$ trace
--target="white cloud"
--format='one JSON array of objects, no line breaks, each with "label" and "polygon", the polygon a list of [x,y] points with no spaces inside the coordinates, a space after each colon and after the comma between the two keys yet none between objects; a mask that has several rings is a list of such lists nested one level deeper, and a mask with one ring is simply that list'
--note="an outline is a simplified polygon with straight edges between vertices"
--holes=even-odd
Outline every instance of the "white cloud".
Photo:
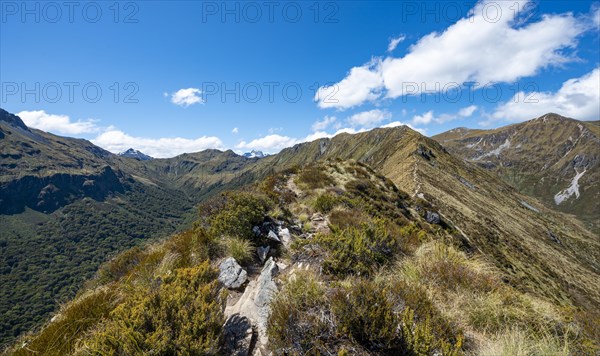
[{"label": "white cloud", "polygon": [[177,137],[169,138],[152,138],[134,137],[112,127],[90,141],[95,144],[114,153],[121,152],[129,148],[134,148],[153,157],[160,158],[173,157],[180,154],[201,151],[210,148],[223,149],[223,143],[219,138],[212,136],[204,136],[194,139],[189,139]]},{"label": "white cloud", "polygon": [[477,106],[473,105],[466,107],[459,110],[458,115],[462,117],[469,117],[477,110]]},{"label": "white cloud", "polygon": [[339,126],[339,123],[337,123],[337,118],[333,116],[326,116],[322,119],[324,120],[314,122],[312,126],[312,131],[315,132],[324,130],[333,125],[336,125],[336,122]]},{"label": "white cloud", "polygon": [[477,109],[477,106],[473,105],[466,107],[462,108],[455,114],[443,113],[439,115],[435,115],[433,109],[423,114],[413,116],[412,121],[411,121],[413,125],[427,125],[433,122],[441,124],[458,119],[470,117]]},{"label": "white cloud", "polygon": [[[495,111],[491,116],[491,120],[501,120],[513,122],[518,122],[532,119],[549,112],[553,112],[565,116],[574,118],[580,120],[598,120],[600,111],[600,67],[580,77],[571,79],[564,82],[561,87],[557,92],[534,92],[526,93],[521,91],[515,94],[512,99],[498,106]],[[481,122],[483,126],[492,122]]]},{"label": "white cloud", "polygon": [[395,98],[405,95],[444,91],[450,88],[445,85],[462,84],[466,82],[477,82],[482,85],[492,82],[513,82],[521,78],[536,75],[540,69],[574,60],[564,50],[575,47],[577,37],[592,27],[589,18],[575,18],[571,13],[543,15],[539,21],[523,25],[518,19],[524,15],[513,10],[531,7],[529,1],[488,1],[479,2],[468,17],[461,19],[441,33],[433,32],[423,37],[411,47],[405,57],[395,58],[373,59],[365,65],[352,68],[347,76],[333,87],[339,90],[331,97],[337,99],[327,101],[324,88],[319,88],[316,98],[319,107],[345,109],[382,98]]},{"label": "white cloud", "polygon": [[231,132],[234,134],[237,134],[239,131],[238,127],[234,127]]},{"label": "white cloud", "polygon": [[66,115],[55,115],[46,113],[43,109],[38,111],[22,111],[17,114],[24,122],[27,126],[45,131],[51,132],[56,134],[69,135],[75,135],[99,132],[99,128],[92,119],[73,121]]},{"label": "white cloud", "polygon": [[379,127],[384,128],[391,128],[401,126],[406,126],[413,130],[414,130],[424,135],[426,135],[427,129],[423,128],[419,128],[415,127],[411,124],[398,121],[394,121],[382,126]]},{"label": "white cloud", "polygon": [[415,115],[412,120],[413,125],[426,125],[432,122],[434,118],[433,115],[433,111],[429,111],[421,115]]},{"label": "white cloud", "polygon": [[401,35],[399,36],[391,39],[389,43],[387,51],[390,52],[394,51],[399,43],[403,42],[406,38],[406,36],[405,35]]},{"label": "white cloud", "polygon": [[377,99],[380,95],[381,88],[383,84],[383,80],[379,72],[380,60],[374,60],[362,66],[352,68],[347,76],[341,81],[328,87],[326,86],[320,87],[316,92],[314,100],[317,101],[320,108],[330,108],[347,109],[363,103]]},{"label": "white cloud", "polygon": [[377,109],[368,111],[360,112],[349,117],[347,121],[351,126],[374,127],[382,122],[391,118],[391,113]]},{"label": "white cloud", "polygon": [[175,104],[180,106],[187,107],[194,104],[201,103],[205,103],[199,95],[201,94],[201,90],[197,88],[187,88],[185,89],[181,89],[171,95],[171,102]]},{"label": "white cloud", "polygon": [[259,150],[271,153],[276,152],[286,147],[292,146],[298,142],[298,140],[294,138],[277,134],[273,134],[249,141],[251,142],[241,141],[235,148],[242,149],[250,149]]}]

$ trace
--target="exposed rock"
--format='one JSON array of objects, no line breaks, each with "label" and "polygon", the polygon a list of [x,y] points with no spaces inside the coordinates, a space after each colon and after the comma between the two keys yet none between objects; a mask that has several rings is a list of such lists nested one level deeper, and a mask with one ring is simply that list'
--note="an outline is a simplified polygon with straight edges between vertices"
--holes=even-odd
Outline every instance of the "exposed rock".
[{"label": "exposed rock", "polygon": [[259,226],[255,226],[252,228],[252,232],[256,235],[254,236],[259,236],[260,234],[260,228]]},{"label": "exposed rock", "polygon": [[247,280],[247,273],[236,261],[233,257],[230,257],[221,262],[219,266],[220,272],[218,279],[229,289],[236,289],[241,287]]},{"label": "exposed rock", "polygon": [[474,190],[475,188],[476,190],[476,186],[468,181],[464,178],[462,177],[460,177],[458,178],[461,183],[470,189]]},{"label": "exposed rock", "polygon": [[520,201],[520,204],[528,209],[533,211],[537,213],[541,212],[536,208],[531,205],[525,201]]},{"label": "exposed rock", "polygon": [[237,313],[230,316],[225,323],[223,327],[223,340],[224,342],[222,350],[223,354],[227,355],[246,356],[251,354],[252,340],[253,336],[252,323],[248,318]]},{"label": "exposed rock", "polygon": [[280,228],[279,231],[279,236],[280,236],[283,243],[287,248],[291,242],[291,236],[290,232],[288,228]]},{"label": "exposed rock", "polygon": [[261,273],[256,280],[250,281],[243,294],[235,305],[226,307],[225,315],[231,315],[238,313],[249,318],[258,331],[257,349],[264,349],[268,342],[268,338],[266,333],[267,327],[267,323],[270,312],[270,304],[278,289],[274,278],[279,271],[279,268],[271,256],[265,264]]},{"label": "exposed rock", "polygon": [[561,242],[555,234],[550,230],[547,231],[548,236],[552,241],[556,243],[561,244]]},{"label": "exposed rock", "polygon": [[269,232],[267,236],[270,239],[277,242],[281,242],[281,241],[277,235],[276,233],[271,230],[269,230]]},{"label": "exposed rock", "polygon": [[266,246],[262,247],[259,246],[257,249],[257,254],[261,262],[265,263],[263,262],[266,260],[268,253],[270,249],[270,246]]},{"label": "exposed rock", "polygon": [[426,211],[425,218],[428,223],[433,224],[439,224],[441,221],[439,214],[434,212],[428,211]]}]

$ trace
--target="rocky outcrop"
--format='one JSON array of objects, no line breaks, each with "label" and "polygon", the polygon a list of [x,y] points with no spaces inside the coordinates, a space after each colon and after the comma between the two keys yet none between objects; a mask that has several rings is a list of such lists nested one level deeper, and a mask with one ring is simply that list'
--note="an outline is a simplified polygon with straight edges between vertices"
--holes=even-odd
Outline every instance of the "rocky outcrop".
[{"label": "rocky outcrop", "polygon": [[254,335],[251,320],[237,313],[228,318],[223,327],[223,347],[221,351],[224,355],[243,356],[249,356],[252,350],[253,336]]},{"label": "rocky outcrop", "polygon": [[247,280],[247,273],[236,261],[233,257],[229,257],[221,262],[219,266],[220,273],[218,279],[226,288],[231,289],[237,289],[241,287]]},{"label": "rocky outcrop", "polygon": [[258,336],[257,341],[256,348],[264,352],[267,348],[268,339],[267,334],[267,324],[270,313],[270,305],[278,289],[275,281],[275,277],[279,272],[279,267],[271,256],[265,264],[258,278],[249,282],[245,289],[243,294],[235,305],[226,307],[225,315],[232,315],[239,314],[248,318],[256,328]]},{"label": "rocky outcrop", "polygon": [[262,247],[259,246],[257,249],[257,254],[261,262],[264,262],[266,259],[268,255],[270,248],[270,246],[266,246]]},{"label": "rocky outcrop", "polygon": [[426,211],[425,216],[426,221],[431,224],[440,224],[441,220],[439,214],[434,212],[428,211]]}]

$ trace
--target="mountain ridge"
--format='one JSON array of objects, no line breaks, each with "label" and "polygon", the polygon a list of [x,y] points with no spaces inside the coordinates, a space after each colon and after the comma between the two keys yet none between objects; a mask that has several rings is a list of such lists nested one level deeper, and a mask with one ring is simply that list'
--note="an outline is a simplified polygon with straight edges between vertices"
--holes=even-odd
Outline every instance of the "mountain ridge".
[{"label": "mountain ridge", "polygon": [[598,148],[600,144],[600,131],[597,123],[579,121],[551,113],[532,120],[491,130],[452,130],[433,137],[453,153],[472,163],[497,174],[520,191],[528,195],[539,199],[552,208],[563,212],[575,214],[586,223],[588,227],[597,232],[599,228],[598,215],[600,211],[600,188],[598,184],[600,159]]},{"label": "mountain ridge", "polygon": [[[32,130],[42,141],[29,143],[41,152],[28,154],[20,142],[28,143],[32,139],[0,126],[7,135],[0,145],[9,143],[17,156],[3,172],[3,179],[9,181],[19,178],[13,173],[18,166],[24,169],[20,174],[36,176],[40,179],[70,172],[75,175],[107,166],[119,176],[124,188],[122,192],[115,191],[104,197],[105,203],[95,201],[93,197],[87,197],[90,208],[100,204],[136,204],[141,197],[155,191],[156,203],[142,204],[137,215],[127,217],[138,221],[143,215],[153,216],[166,209],[164,216],[188,222],[193,206],[224,191],[252,184],[268,176],[296,167],[303,167],[326,160],[355,161],[366,163],[416,199],[423,212],[434,211],[445,221],[459,231],[460,245],[468,251],[484,256],[505,274],[506,281],[527,292],[565,304],[573,304],[590,308],[600,303],[598,280],[600,241],[575,219],[547,208],[544,204],[524,195],[489,171],[454,156],[441,144],[406,127],[380,128],[352,135],[346,133],[285,148],[280,153],[257,160],[250,160],[231,151],[207,150],[164,159],[140,161],[123,158],[95,147],[85,140],[68,139]],[[62,154],[49,172],[36,170],[22,160],[36,163],[44,154],[45,144],[51,152],[72,148],[71,155]],[[10,218],[29,229],[36,229],[25,220],[29,210]],[[59,218],[72,206],[82,205],[76,201],[58,209],[51,215]],[[162,194],[176,196],[181,202],[159,203],[164,199]],[[136,236],[135,241],[141,242],[157,236],[150,234]],[[88,158],[73,166],[74,157],[80,154]],[[94,214],[94,209],[81,206],[85,214]],[[153,204],[159,204],[161,210],[147,211]],[[5,196],[4,183],[0,188],[0,193]]]}]

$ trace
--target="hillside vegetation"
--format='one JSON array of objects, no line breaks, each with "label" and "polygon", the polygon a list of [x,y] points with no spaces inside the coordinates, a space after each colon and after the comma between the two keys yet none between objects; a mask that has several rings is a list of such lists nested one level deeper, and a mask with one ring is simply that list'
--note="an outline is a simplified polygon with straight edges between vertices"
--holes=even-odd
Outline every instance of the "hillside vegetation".
[{"label": "hillside vegetation", "polygon": [[[280,354],[404,354],[409,355],[514,354],[594,354],[597,350],[598,326],[593,320],[581,318],[580,309],[516,289],[508,283],[503,272],[490,263],[493,259],[477,250],[451,223],[439,215],[436,209],[422,199],[414,199],[367,165],[353,161],[330,160],[300,168],[292,168],[267,178],[258,184],[215,196],[200,207],[198,219],[191,228],[162,241],[122,253],[101,267],[94,278],[40,330],[23,337],[9,352],[15,354],[221,354],[230,352],[232,337],[226,326],[235,315],[246,317],[252,325],[250,343],[236,342],[241,353],[255,350]],[[272,293],[268,294],[265,325],[250,309],[242,308],[232,315],[234,308],[254,288],[260,289],[267,268],[274,268]],[[221,261],[232,256],[243,266],[250,281],[228,291],[222,283]],[[259,258],[256,248],[269,246],[268,254]],[[274,229],[279,239],[270,238]]]}]

